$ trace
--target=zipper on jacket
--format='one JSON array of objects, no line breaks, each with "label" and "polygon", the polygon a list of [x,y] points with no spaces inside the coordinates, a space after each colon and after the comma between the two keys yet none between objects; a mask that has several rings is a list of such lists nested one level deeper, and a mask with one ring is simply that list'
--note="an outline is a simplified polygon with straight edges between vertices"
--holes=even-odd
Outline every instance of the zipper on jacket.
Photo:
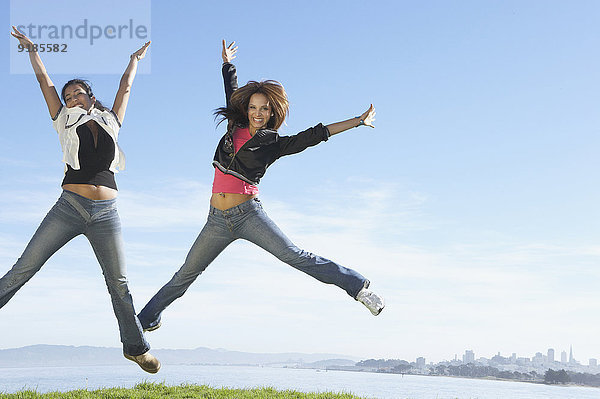
[{"label": "zipper on jacket", "polygon": [[[239,151],[235,151],[233,156],[226,170],[229,171],[232,164],[238,152],[239,153],[255,136],[254,134],[250,139],[243,144],[238,150]],[[232,142],[233,145],[233,134],[231,134]]]}]

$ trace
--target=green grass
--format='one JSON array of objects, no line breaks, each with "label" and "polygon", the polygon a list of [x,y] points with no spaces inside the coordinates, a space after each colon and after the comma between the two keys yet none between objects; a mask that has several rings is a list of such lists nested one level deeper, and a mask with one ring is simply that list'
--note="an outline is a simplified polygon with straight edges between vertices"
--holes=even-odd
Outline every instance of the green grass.
[{"label": "green grass", "polygon": [[330,392],[316,393],[303,393],[289,390],[281,391],[270,388],[237,389],[229,388],[214,388],[204,385],[190,385],[168,386],[164,384],[148,383],[141,383],[132,388],[107,388],[95,390],[79,390],[63,392],[38,393],[34,391],[26,390],[11,394],[0,394],[0,399],[28,399],[33,398],[58,399],[119,398],[125,399],[192,398],[215,399],[257,399],[261,398],[290,399],[365,399],[348,393],[334,393]]}]

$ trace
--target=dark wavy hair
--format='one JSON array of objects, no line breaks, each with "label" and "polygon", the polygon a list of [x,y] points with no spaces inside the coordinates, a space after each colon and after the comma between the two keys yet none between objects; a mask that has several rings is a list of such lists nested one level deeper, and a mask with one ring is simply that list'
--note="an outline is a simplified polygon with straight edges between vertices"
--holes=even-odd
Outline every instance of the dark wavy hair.
[{"label": "dark wavy hair", "polygon": [[[65,83],[61,91],[61,98],[66,105],[65,94],[66,88],[71,85],[77,85],[81,86],[90,98],[94,96],[89,82],[85,80],[81,79],[73,79]],[[97,108],[102,111],[108,110],[97,98],[93,106],[93,107]]]},{"label": "dark wavy hair", "polygon": [[259,93],[265,95],[271,107],[272,115],[267,124],[267,128],[271,129],[278,130],[289,113],[289,102],[284,88],[281,83],[273,80],[260,81],[250,81],[244,86],[234,91],[229,102],[229,107],[222,107],[215,110],[215,118],[219,120],[218,125],[225,120],[228,120],[228,129],[236,124],[249,125],[248,114],[248,109],[250,98],[253,94]]}]

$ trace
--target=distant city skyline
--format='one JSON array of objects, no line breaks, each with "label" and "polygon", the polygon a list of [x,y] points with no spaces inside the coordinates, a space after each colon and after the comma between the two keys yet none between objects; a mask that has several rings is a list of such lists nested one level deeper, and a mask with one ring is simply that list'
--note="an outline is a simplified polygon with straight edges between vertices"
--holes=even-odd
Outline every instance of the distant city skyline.
[{"label": "distant city skyline", "polygon": [[[569,356],[567,360],[566,350],[561,352],[561,362],[555,360],[555,348],[548,348],[545,355],[541,352],[537,352],[531,357],[519,357],[517,353],[513,352],[510,356],[502,356],[500,352],[489,358],[482,356],[478,358],[476,353],[470,349],[466,349],[462,355],[462,363],[465,364],[477,362],[483,360],[494,360],[494,358],[501,358],[508,359],[514,364],[522,366],[530,366],[536,368],[560,365],[577,367],[579,366],[593,368],[598,368],[598,358],[589,358],[583,361],[579,361],[575,358],[572,345],[569,346]],[[422,357],[418,357],[415,363],[420,364],[424,363],[426,359]],[[458,354],[455,354],[452,362],[458,362]],[[438,363],[448,362],[446,359]],[[596,372],[600,372],[599,368]]]}]

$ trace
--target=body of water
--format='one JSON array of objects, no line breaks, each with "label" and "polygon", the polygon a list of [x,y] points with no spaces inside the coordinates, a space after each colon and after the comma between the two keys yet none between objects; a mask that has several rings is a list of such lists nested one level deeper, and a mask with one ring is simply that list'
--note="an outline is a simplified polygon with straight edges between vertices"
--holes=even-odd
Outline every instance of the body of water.
[{"label": "body of water", "polygon": [[105,387],[131,387],[141,382],[151,382],[175,385],[186,383],[216,387],[250,388],[270,386],[280,390],[288,389],[306,392],[348,392],[369,398],[390,399],[600,399],[600,388],[561,386],[551,386],[527,383],[442,377],[414,376],[408,375],[302,369],[238,366],[176,365],[164,365],[158,374],[150,375],[131,365],[118,366],[83,367],[19,368],[0,368],[0,393],[12,393],[25,389],[33,389],[39,392],[64,391],[79,389],[95,389]]}]

